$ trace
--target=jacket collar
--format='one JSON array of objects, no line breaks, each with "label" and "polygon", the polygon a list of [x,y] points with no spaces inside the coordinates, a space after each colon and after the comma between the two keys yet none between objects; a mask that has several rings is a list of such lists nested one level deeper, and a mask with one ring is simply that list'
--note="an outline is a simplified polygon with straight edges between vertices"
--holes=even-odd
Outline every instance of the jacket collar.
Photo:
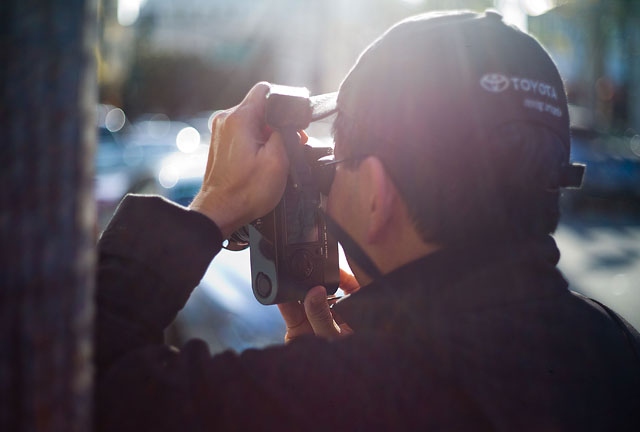
[{"label": "jacket collar", "polygon": [[333,310],[356,331],[393,331],[401,326],[435,324],[443,319],[482,308],[489,308],[516,301],[525,301],[566,292],[567,284],[556,267],[559,257],[559,251],[552,236],[544,236],[524,241],[497,241],[447,247],[409,263],[377,279],[357,292],[342,299],[333,306]]}]

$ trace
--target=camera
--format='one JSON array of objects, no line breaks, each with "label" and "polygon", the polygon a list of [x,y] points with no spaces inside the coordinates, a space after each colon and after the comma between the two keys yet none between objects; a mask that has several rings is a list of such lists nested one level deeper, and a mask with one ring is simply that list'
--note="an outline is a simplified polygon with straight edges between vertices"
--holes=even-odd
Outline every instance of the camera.
[{"label": "camera", "polygon": [[280,86],[273,85],[267,95],[265,117],[267,124],[282,135],[290,162],[290,172],[283,196],[274,210],[233,234],[226,248],[232,250],[250,249],[251,271],[253,293],[259,302],[266,305],[302,300],[308,290],[317,285],[323,285],[329,294],[335,294],[339,283],[339,259],[337,242],[328,231],[323,215],[320,209],[325,199],[318,186],[317,168],[323,165],[322,158],[333,154],[332,147],[313,147],[300,144],[298,131],[307,128],[311,120],[311,107],[308,91],[304,88]]}]

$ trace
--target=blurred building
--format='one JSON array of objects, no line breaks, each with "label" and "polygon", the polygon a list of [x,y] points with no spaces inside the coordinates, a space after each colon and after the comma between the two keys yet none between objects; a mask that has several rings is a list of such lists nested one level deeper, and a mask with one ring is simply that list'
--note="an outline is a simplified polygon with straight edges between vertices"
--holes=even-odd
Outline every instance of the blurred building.
[{"label": "blurred building", "polygon": [[[171,115],[187,115],[199,110],[221,108],[237,103],[252,83],[263,80],[285,84],[308,86],[313,93],[335,90],[363,49],[394,22],[413,14],[435,9],[469,8],[480,10],[492,6],[493,0],[261,0],[102,0],[101,53],[101,101],[128,108],[133,115],[151,111],[161,111]],[[119,25],[116,16],[125,5],[134,5],[137,19]],[[124,103],[108,95],[120,92]]]},{"label": "blurred building", "polygon": [[225,0],[219,1],[197,0],[183,0],[178,2],[171,0],[147,0],[143,5],[140,12],[139,25],[142,29],[142,33],[144,48],[155,52],[178,53],[182,55],[194,55],[210,61],[242,64],[250,56],[254,54],[255,44],[262,39],[263,26],[260,19],[268,8],[270,2],[256,2],[249,0]]},{"label": "blurred building", "polygon": [[[266,0],[262,1],[242,0],[184,0],[177,2],[170,0],[147,0],[142,7],[139,19],[144,49],[154,52],[174,53],[182,55],[191,54],[214,64],[224,64],[240,68],[267,51],[273,62],[272,76],[279,82],[295,85],[306,85],[321,90],[335,88],[356,58],[358,53],[384,28],[396,17],[403,16],[399,11],[407,6],[401,2],[385,6],[380,1],[380,7],[371,7],[374,2],[363,0],[342,1],[338,0],[314,0],[302,2],[295,0]],[[395,14],[388,15],[389,10],[396,10]]]}]

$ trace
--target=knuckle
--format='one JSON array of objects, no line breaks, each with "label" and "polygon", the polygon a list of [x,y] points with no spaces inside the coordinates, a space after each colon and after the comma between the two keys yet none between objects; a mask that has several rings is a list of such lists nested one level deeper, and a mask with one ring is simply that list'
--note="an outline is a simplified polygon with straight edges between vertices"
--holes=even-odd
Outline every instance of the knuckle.
[{"label": "knuckle", "polygon": [[240,105],[249,105],[259,100],[264,98],[270,89],[270,83],[262,81],[255,84],[248,92],[246,97]]},{"label": "knuckle", "polygon": [[214,116],[212,120],[212,131],[220,128],[222,124],[223,124],[229,113],[225,110],[222,110],[217,112]]}]

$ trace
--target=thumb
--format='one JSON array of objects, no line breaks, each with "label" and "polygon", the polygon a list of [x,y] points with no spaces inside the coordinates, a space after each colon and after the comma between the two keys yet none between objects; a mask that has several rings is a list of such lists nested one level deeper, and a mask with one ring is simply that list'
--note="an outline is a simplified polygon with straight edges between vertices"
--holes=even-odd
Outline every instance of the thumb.
[{"label": "thumb", "polygon": [[340,334],[340,329],[335,322],[331,313],[327,299],[325,287],[320,286],[316,286],[309,291],[306,296],[304,302],[304,307],[307,318],[314,331],[315,335],[329,339],[337,338]]}]

